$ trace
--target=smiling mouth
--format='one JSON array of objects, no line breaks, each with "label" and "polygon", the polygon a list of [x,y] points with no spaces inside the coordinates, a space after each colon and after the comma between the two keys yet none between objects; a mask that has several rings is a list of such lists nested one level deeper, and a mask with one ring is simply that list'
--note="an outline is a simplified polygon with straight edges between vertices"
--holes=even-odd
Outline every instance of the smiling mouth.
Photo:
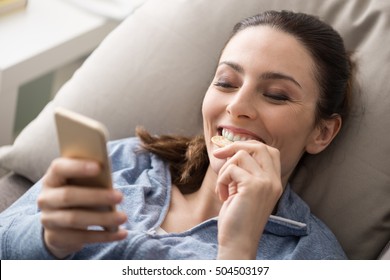
[{"label": "smiling mouth", "polygon": [[226,128],[219,128],[218,131],[218,135],[223,137],[227,140],[233,142],[239,141],[243,141],[254,140],[259,141],[264,143],[264,141],[263,140],[253,136],[246,134],[234,132],[233,131]]}]

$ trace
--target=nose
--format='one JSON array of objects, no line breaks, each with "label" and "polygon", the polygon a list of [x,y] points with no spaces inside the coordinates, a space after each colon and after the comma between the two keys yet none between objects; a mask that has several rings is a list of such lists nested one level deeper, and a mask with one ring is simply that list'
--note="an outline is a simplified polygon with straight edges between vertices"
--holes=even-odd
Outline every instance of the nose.
[{"label": "nose", "polygon": [[226,108],[227,113],[234,118],[238,118],[255,119],[257,115],[256,104],[255,105],[254,95],[253,91],[244,87],[243,87],[233,95]]}]

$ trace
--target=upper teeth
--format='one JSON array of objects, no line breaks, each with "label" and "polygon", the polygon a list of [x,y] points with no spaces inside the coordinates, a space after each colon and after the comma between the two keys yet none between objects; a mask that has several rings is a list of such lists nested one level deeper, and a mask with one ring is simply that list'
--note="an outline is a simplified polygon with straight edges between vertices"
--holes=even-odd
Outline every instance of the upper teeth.
[{"label": "upper teeth", "polygon": [[234,142],[235,141],[245,141],[250,139],[250,138],[238,135],[236,135],[232,132],[226,129],[223,129],[222,132],[222,136],[223,136],[227,139]]}]

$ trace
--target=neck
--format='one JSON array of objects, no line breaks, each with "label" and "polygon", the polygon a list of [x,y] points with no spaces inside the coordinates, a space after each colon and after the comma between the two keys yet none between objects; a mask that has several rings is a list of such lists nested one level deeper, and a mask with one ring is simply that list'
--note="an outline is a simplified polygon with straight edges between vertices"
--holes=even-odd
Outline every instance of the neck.
[{"label": "neck", "polygon": [[194,207],[194,214],[198,216],[202,220],[206,220],[210,218],[218,216],[222,203],[219,199],[215,191],[216,182],[217,178],[217,174],[209,167],[202,182],[202,184],[198,191],[190,194],[186,195],[186,197],[189,202],[193,202],[196,207]]}]

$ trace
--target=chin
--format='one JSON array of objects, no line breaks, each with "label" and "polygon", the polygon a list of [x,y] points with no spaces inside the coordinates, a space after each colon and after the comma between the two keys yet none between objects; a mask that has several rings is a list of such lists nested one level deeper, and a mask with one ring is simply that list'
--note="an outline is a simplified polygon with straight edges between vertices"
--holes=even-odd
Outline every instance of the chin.
[{"label": "chin", "polygon": [[210,164],[209,164],[212,171],[213,169],[214,173],[218,175],[220,170],[225,163],[226,161],[226,159],[219,159],[214,157],[215,156],[211,156],[213,155],[209,156],[210,162]]}]

